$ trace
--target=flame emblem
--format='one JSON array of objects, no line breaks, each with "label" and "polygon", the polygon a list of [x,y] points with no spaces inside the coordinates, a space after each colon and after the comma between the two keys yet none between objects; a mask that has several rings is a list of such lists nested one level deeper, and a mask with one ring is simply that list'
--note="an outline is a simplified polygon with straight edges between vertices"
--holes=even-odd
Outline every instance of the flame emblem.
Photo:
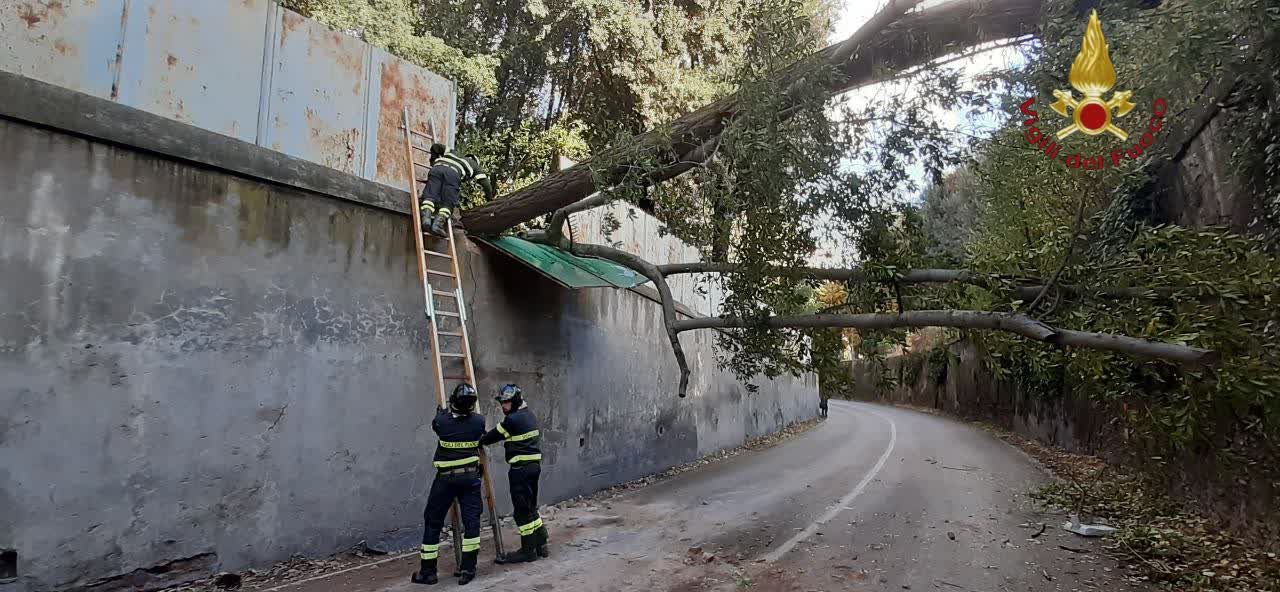
[{"label": "flame emblem", "polygon": [[1056,133],[1060,140],[1078,131],[1092,136],[1110,132],[1122,141],[1128,139],[1128,133],[1113,124],[1113,117],[1123,117],[1136,107],[1130,100],[1133,91],[1115,92],[1109,100],[1103,100],[1102,95],[1114,88],[1116,81],[1116,73],[1096,9],[1090,15],[1081,50],[1073,62],[1069,77],[1070,85],[1085,96],[1077,101],[1071,91],[1055,90],[1053,94],[1058,100],[1051,105],[1052,109],[1064,117],[1070,117],[1074,120],[1071,125]]}]

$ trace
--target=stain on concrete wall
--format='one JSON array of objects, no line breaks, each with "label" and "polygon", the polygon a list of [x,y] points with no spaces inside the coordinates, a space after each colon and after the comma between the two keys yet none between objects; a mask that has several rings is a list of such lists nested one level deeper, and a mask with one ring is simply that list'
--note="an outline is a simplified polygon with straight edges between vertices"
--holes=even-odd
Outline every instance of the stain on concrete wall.
[{"label": "stain on concrete wall", "polygon": [[[22,592],[119,582],[153,566],[182,565],[234,570],[302,553],[321,556],[361,541],[416,532],[430,478],[432,392],[421,297],[407,216],[213,171],[1,120],[0,141],[11,155],[0,167],[0,369],[0,508],[0,547],[18,550],[20,579],[0,590]],[[674,397],[676,371],[654,302],[627,291],[567,292],[507,259],[471,246],[466,259],[474,348],[482,393],[508,381],[521,382],[546,428],[545,496],[551,501],[665,468],[816,413],[816,384],[799,380],[768,381],[752,396],[714,366],[712,333],[685,334],[696,380],[689,400]],[[505,471],[498,463],[499,498],[505,500]]]},{"label": "stain on concrete wall", "polygon": [[0,69],[112,101],[394,187],[408,187],[401,119],[407,106],[419,127],[428,129],[444,143],[454,139],[455,86],[448,80],[353,37],[291,12],[272,0],[211,1],[157,0],[0,0]]}]

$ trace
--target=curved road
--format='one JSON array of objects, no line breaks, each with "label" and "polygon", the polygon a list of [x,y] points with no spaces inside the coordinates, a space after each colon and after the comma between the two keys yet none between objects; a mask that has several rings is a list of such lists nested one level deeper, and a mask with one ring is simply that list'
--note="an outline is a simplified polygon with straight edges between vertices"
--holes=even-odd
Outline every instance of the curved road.
[{"label": "curved road", "polygon": [[[808,432],[772,448],[749,452],[638,490],[564,509],[551,517],[552,557],[530,565],[502,567],[482,556],[481,574],[468,590],[598,591],[701,590],[945,590],[950,592],[1136,590],[1116,565],[1095,552],[1098,542],[1061,531],[1062,516],[1038,514],[1025,493],[1048,476],[1025,454],[969,425],[949,419],[891,407],[832,401],[829,419]],[[413,591],[427,589],[406,582],[415,560],[401,559],[271,590]],[[1039,523],[1050,527],[1038,537]]]}]

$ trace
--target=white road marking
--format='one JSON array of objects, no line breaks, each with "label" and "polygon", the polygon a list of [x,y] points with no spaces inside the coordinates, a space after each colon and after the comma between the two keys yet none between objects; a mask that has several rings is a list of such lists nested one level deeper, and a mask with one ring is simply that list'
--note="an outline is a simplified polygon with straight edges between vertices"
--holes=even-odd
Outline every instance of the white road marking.
[{"label": "white road marking", "polygon": [[812,536],[818,529],[844,510],[851,509],[850,503],[857,497],[882,469],[892,453],[896,443],[896,425],[891,419],[872,410],[866,410],[870,413],[887,422],[890,427],[890,437],[888,445],[876,464],[848,494],[842,498],[825,513],[803,530],[764,557],[765,562],[775,562],[789,552],[797,545]]}]

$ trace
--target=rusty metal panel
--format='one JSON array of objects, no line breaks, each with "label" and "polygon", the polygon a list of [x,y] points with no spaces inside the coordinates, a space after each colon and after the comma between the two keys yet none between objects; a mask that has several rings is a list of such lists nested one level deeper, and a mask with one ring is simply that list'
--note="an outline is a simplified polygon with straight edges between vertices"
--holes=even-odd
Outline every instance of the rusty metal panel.
[{"label": "rusty metal panel", "polygon": [[249,142],[255,141],[257,131],[260,85],[269,0],[202,1],[180,0],[130,0],[124,38],[119,101],[130,106]]},{"label": "rusty metal panel", "polygon": [[287,10],[282,10],[273,44],[267,125],[260,143],[269,148],[355,175],[362,175],[365,161],[366,111],[368,104],[368,76],[371,47],[358,39],[334,30]]},{"label": "rusty metal panel", "polygon": [[105,99],[113,98],[113,90],[118,74],[117,59],[122,37],[122,19],[125,15],[126,0],[0,0],[0,69]]},{"label": "rusty metal panel", "polygon": [[375,48],[371,62],[372,75],[378,78],[376,95],[370,94],[370,108],[377,110],[376,152],[372,159],[374,166],[371,176],[366,166],[366,177],[391,186],[408,189],[408,174],[404,143],[404,133],[401,128],[402,108],[408,108],[417,132],[427,135],[437,142],[447,143],[452,136],[453,120],[453,84],[445,78]]}]

